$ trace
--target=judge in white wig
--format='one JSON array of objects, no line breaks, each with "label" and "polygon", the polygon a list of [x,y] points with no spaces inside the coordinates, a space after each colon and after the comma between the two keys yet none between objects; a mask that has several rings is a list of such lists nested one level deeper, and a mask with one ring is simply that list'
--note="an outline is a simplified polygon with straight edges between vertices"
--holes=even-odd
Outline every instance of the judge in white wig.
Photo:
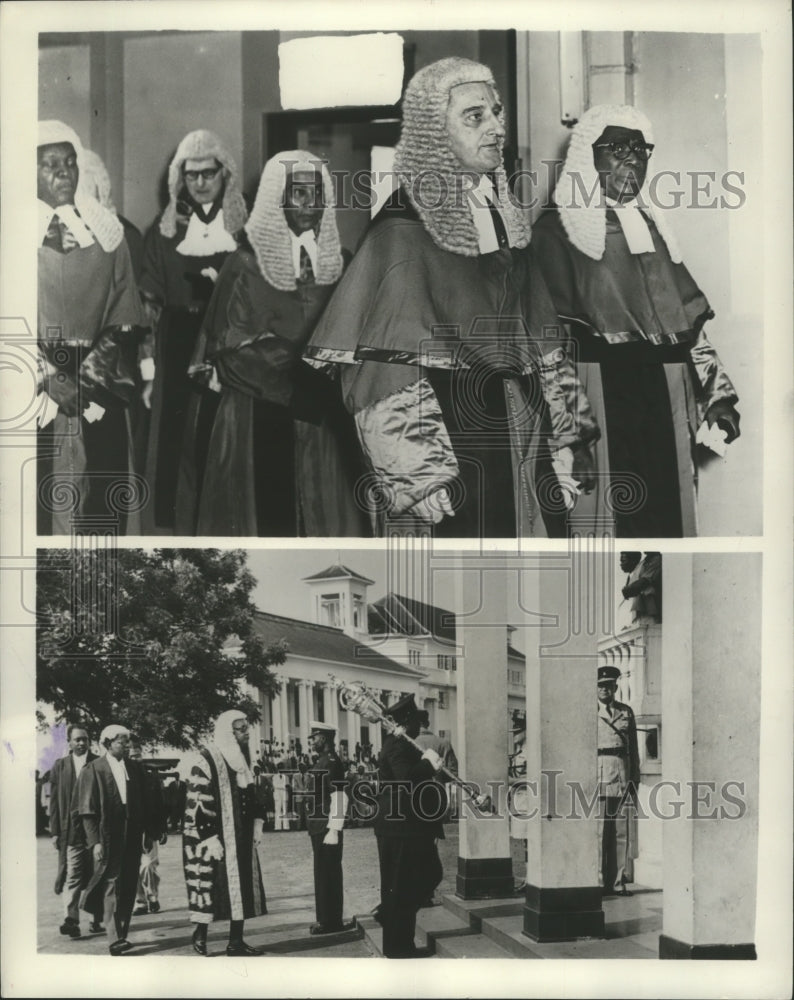
[{"label": "judge in white wig", "polygon": [[207,956],[207,927],[213,920],[230,919],[230,931],[226,954],[230,956],[254,956],[262,952],[243,941],[244,921],[267,912],[258,851],[262,845],[264,813],[256,799],[250,761],[248,720],[240,710],[230,710],[221,714],[214,723],[212,742],[183,764],[187,775],[187,794],[183,841],[183,860],[191,922],[195,924],[192,942],[194,951],[201,956]]},{"label": "judge in white wig", "polygon": [[[144,322],[123,227],[118,218],[93,197],[84,167],[85,150],[75,131],[61,121],[50,120],[39,122],[37,160],[38,231],[39,451],[39,533],[71,534],[73,516],[87,513],[115,515],[120,532],[138,530],[136,511],[113,501],[125,492],[131,499],[139,492],[129,480],[131,435],[126,408],[135,391],[136,328]],[[127,482],[124,490],[115,489],[119,480]]]},{"label": "judge in white wig", "polygon": [[218,397],[204,382],[191,379],[187,370],[196,345],[203,317],[223,262],[235,249],[247,215],[234,156],[222,138],[208,129],[197,129],[182,137],[166,171],[168,203],[146,235],[140,288],[155,332],[141,363],[144,402],[152,409],[145,472],[153,496],[144,518],[144,530],[174,530],[176,534],[194,535],[197,505],[203,471],[203,459]]},{"label": "judge in white wig", "polygon": [[708,440],[718,450],[739,435],[738,396],[703,328],[715,313],[685,266],[666,212],[655,201],[651,173],[654,134],[646,116],[632,106],[599,105],[586,111],[572,132],[566,159],[552,198],[557,208],[544,214],[533,229],[533,245],[560,320],[568,327],[581,381],[603,432],[595,448],[597,475],[594,493],[576,499],[576,517],[596,518],[620,536],[680,537],[697,534],[695,441]]},{"label": "judge in white wig", "polygon": [[[317,533],[318,509],[331,501],[355,523],[359,516],[353,498],[355,436],[336,387],[327,376],[303,362],[301,355],[312,329],[342,272],[344,263],[335,216],[334,191],[326,164],[303,149],[277,153],[264,167],[252,212],[245,227],[245,242],[224,266],[212,298],[192,366],[193,371],[211,368],[221,387],[221,399],[210,442],[199,510],[198,534],[289,536]],[[337,534],[352,533],[343,523]]]},{"label": "judge in white wig", "polygon": [[538,482],[549,452],[570,451],[570,465],[587,478],[577,458],[590,459],[585,445],[596,432],[577,387],[571,366],[544,332],[557,323],[549,296],[528,252],[530,234],[527,220],[510,193],[503,161],[505,115],[491,69],[466,58],[450,57],[421,68],[409,82],[403,100],[402,132],[395,153],[396,189],[377,214],[308,345],[307,357],[339,367],[345,403],[353,416],[369,469],[374,531],[387,533],[386,518],[398,519],[412,531],[422,523],[442,537],[545,535]]}]

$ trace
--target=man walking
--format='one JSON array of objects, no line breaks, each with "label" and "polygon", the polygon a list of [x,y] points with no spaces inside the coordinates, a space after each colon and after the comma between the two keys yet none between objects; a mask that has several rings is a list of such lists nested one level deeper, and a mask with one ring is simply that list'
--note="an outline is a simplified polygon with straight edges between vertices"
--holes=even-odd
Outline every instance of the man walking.
[{"label": "man walking", "polygon": [[[74,794],[78,779],[86,764],[97,759],[97,754],[90,753],[88,731],[80,725],[72,724],[67,727],[69,754],[55,761],[50,774],[49,826],[53,845],[59,853],[59,865],[54,888],[55,894],[63,894],[64,921],[60,927],[60,934],[75,938],[80,937],[79,916],[80,893],[86,886],[92,873],[92,859],[90,850],[86,846],[84,830],[77,813],[77,803]],[[101,906],[91,915],[90,932],[97,933],[104,931],[101,922]]]}]

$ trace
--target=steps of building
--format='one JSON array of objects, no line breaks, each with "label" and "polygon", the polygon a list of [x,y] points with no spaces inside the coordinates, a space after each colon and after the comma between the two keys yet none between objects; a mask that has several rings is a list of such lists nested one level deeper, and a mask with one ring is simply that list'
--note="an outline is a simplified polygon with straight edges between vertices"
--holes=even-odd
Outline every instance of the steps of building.
[{"label": "steps of building", "polygon": [[483,934],[468,934],[464,936],[444,938],[437,940],[435,955],[440,958],[500,959],[498,960],[511,959],[517,957]]}]

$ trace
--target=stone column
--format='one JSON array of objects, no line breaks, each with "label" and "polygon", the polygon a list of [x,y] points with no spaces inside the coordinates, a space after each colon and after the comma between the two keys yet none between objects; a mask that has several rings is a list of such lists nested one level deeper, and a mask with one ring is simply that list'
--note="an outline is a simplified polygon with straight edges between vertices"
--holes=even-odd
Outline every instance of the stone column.
[{"label": "stone column", "polygon": [[289,736],[288,711],[288,692],[289,678],[281,676],[281,690],[279,696],[279,708],[281,732],[281,741],[288,750]]},{"label": "stone column", "polygon": [[580,788],[586,802],[594,801],[597,776],[597,640],[610,624],[603,606],[612,590],[605,576],[610,557],[583,550],[580,538],[571,540],[569,555],[545,558],[523,575],[521,603],[525,611],[526,695],[528,804],[530,818],[526,823],[528,854],[523,933],[536,941],[556,941],[603,935],[604,921],[598,877],[598,831],[595,810],[589,819],[573,789]]},{"label": "stone column", "polygon": [[510,896],[513,888],[506,792],[507,766],[507,590],[506,569],[502,558],[488,557],[488,566],[464,570],[462,560],[456,578],[456,620],[457,642],[462,651],[462,662],[458,670],[458,739],[456,747],[460,774],[469,782],[477,782],[483,794],[492,795],[495,814],[479,815],[464,802],[460,804],[459,849],[456,894],[463,899],[478,899]]},{"label": "stone column", "polygon": [[[373,756],[376,757],[382,746],[382,729],[380,723],[373,723],[369,725],[370,735],[370,740],[373,750]],[[383,692],[375,689],[374,693],[376,700],[383,705]]]},{"label": "stone column", "polygon": [[360,717],[353,710],[347,710],[346,730],[345,737],[348,743],[348,757],[352,760],[354,755],[355,745],[359,739],[360,729]]},{"label": "stone column", "polygon": [[663,555],[664,604],[662,630],[662,780],[680,783],[680,792],[658,797],[667,815],[675,813],[674,800],[681,802],[680,816],[663,821],[663,932],[658,943],[660,959],[754,959],[758,847],[761,627],[761,556],[753,553]]},{"label": "stone column", "polygon": [[300,701],[299,705],[300,717],[300,736],[302,751],[304,753],[308,752],[308,746],[310,733],[311,713],[311,696],[312,682],[308,680],[301,680],[299,683],[299,695]]}]

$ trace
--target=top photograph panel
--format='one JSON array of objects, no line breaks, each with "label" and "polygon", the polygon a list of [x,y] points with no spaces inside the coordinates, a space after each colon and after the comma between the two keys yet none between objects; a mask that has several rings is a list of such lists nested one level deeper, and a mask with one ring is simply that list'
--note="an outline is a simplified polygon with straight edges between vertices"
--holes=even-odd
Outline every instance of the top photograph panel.
[{"label": "top photograph panel", "polygon": [[564,538],[581,533],[640,538],[762,535],[763,359],[762,51],[759,36],[655,32],[411,31],[386,32],[183,31],[46,34],[39,35],[37,170],[38,227],[37,534],[77,535],[100,524],[122,536],[371,537],[420,532],[439,538]]}]

